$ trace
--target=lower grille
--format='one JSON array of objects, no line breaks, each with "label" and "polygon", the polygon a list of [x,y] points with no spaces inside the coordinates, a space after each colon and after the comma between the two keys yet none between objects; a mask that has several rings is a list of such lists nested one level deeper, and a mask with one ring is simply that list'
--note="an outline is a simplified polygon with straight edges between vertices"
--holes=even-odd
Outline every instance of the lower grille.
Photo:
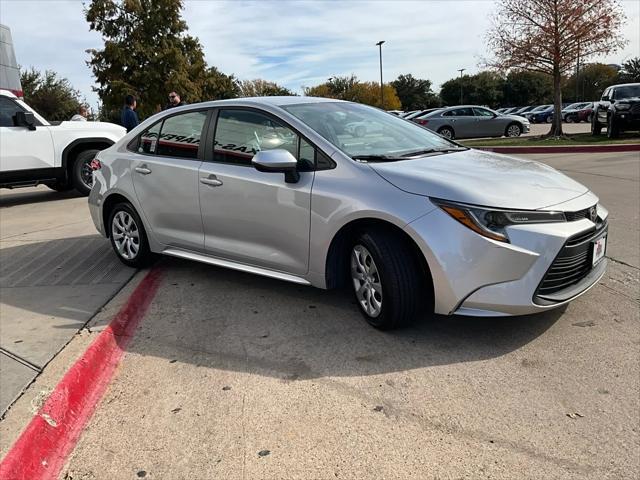
[{"label": "lower grille", "polygon": [[565,217],[568,222],[577,221],[577,220],[586,219],[590,219],[590,211],[592,207],[573,212],[564,212]]},{"label": "lower grille", "polygon": [[592,270],[593,241],[606,233],[607,225],[603,224],[600,228],[581,233],[570,238],[565,244],[545,275],[536,292],[536,297],[543,297],[556,294],[578,283],[586,277]]}]

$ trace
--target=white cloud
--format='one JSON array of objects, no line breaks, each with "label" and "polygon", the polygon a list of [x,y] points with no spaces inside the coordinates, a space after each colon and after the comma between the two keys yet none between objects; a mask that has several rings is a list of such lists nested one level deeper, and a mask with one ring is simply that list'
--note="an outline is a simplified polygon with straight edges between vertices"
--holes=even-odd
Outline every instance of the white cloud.
[{"label": "white cloud", "polygon": [[[291,1],[240,1],[186,0],[183,14],[191,34],[198,37],[203,45],[208,63],[244,79],[260,77],[280,83],[296,91],[326,80],[329,76],[355,74],[363,80],[379,80],[378,50],[374,43],[385,39],[383,50],[384,79],[390,80],[403,73],[411,73],[418,77],[431,79],[435,87],[457,74],[457,68],[466,68],[468,73],[476,72],[479,58],[486,54],[483,39],[488,23],[488,14],[495,8],[492,1]],[[85,62],[88,58],[86,48],[98,48],[103,44],[99,34],[90,31],[83,15],[81,0],[1,0],[0,5],[0,21],[11,27],[18,61],[21,65],[54,70],[66,77],[96,106],[97,98],[92,92],[93,78]],[[630,45],[617,54],[600,60],[615,64],[626,58],[640,55],[640,1],[631,0],[622,2],[629,19],[624,31]]]}]

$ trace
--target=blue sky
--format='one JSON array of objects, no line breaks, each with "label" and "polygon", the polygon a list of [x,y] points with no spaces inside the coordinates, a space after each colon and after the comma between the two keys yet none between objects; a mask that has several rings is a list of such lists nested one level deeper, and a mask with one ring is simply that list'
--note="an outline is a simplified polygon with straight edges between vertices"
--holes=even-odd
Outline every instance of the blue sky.
[{"label": "blue sky", "polygon": [[[278,82],[299,93],[302,87],[316,85],[331,76],[354,74],[364,80],[379,80],[379,72],[377,40],[384,40],[383,61],[385,82],[405,73],[432,80],[436,89],[463,67],[470,73],[477,72],[479,59],[486,54],[483,37],[488,25],[488,16],[496,7],[491,0],[407,1],[242,1],[186,0],[183,14],[191,34],[200,38],[208,63],[241,79],[262,78]],[[102,47],[101,35],[89,31],[80,0],[0,0],[0,22],[11,27],[18,62],[23,66],[54,70],[66,77],[84,94],[93,108],[97,105],[97,97],[91,90],[93,79],[85,63],[88,58],[85,49]],[[624,32],[629,42],[625,49],[607,58],[593,59],[618,64],[624,59],[640,55],[640,0],[622,1],[628,20]]]}]

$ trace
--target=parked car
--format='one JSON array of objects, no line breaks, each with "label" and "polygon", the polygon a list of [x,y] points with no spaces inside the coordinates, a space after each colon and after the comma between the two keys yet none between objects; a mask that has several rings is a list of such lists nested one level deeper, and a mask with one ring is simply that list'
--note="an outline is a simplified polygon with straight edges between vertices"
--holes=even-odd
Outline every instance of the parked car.
[{"label": "parked car", "polygon": [[406,118],[409,116],[422,111],[423,110],[411,110],[406,112],[405,112],[399,116],[402,118]]},{"label": "parked car", "polygon": [[[142,267],[157,253],[193,260],[320,288],[351,287],[360,311],[371,325],[383,329],[402,326],[425,312],[482,316],[513,315],[542,312],[564,305],[592,287],[606,271],[607,211],[591,191],[553,168],[530,161],[470,149],[369,106],[323,98],[261,97],[208,102],[169,109],[150,118],[94,159],[94,185],[89,198],[90,214],[99,232],[109,238],[116,254],[127,266]],[[379,124],[386,138],[336,135],[333,122],[338,113]]]},{"label": "parked car", "polygon": [[427,125],[428,121],[426,118],[428,115],[434,112],[441,110],[441,108],[432,108],[424,111],[418,116],[411,119],[411,121],[423,126]]},{"label": "parked car", "polygon": [[415,111],[412,113],[403,117],[406,120],[411,120],[418,117],[435,110],[435,108],[431,108],[427,109],[423,109]]},{"label": "parked car", "polygon": [[527,107],[523,107],[512,113],[513,114],[520,116],[524,116],[524,114],[530,111],[536,107],[534,106],[525,106]]},{"label": "parked car", "polygon": [[404,111],[400,110],[389,110],[386,112],[393,114],[397,116],[402,116],[400,115],[404,114]]},{"label": "parked car", "polygon": [[603,127],[607,127],[607,134],[610,138],[614,138],[618,137],[620,132],[631,130],[633,131],[640,130],[640,83],[632,83],[611,86],[604,91],[600,101],[594,103],[594,109],[592,117],[591,130],[593,135],[599,135]]},{"label": "parked car", "polygon": [[431,113],[422,118],[424,126],[449,139],[455,139],[481,137],[499,137],[503,136],[516,137],[529,132],[530,124],[526,119],[513,115],[500,114],[488,108],[470,105],[472,106],[460,106],[444,108]]},{"label": "parked car", "polygon": [[544,108],[536,111],[532,111],[530,118],[531,123],[550,123],[553,121],[554,111],[554,105],[549,105]]},{"label": "parked car", "polygon": [[589,102],[586,106],[581,109],[577,111],[574,122],[578,123],[584,121],[588,123],[591,123],[593,111],[594,102]]},{"label": "parked car", "polygon": [[500,108],[494,111],[498,112],[496,113],[503,113],[507,110],[509,109],[504,107],[502,108]]},{"label": "parked car", "polygon": [[563,108],[561,112],[563,122],[572,123],[577,121],[578,116],[578,112],[592,103],[593,102],[578,102],[569,105]]},{"label": "parked car", "polygon": [[507,114],[511,114],[519,109],[521,107],[510,107],[499,113]]},{"label": "parked car", "polygon": [[124,136],[126,130],[118,125],[101,122],[62,122],[53,126],[27,104],[7,90],[0,90],[0,188],[15,188],[44,184],[57,192],[75,188],[80,193],[87,195],[91,189],[93,178],[90,164],[100,150],[107,148]]},{"label": "parked car", "polygon": [[536,106],[527,112],[526,112],[522,115],[529,120],[532,121],[532,117],[535,113],[553,106],[551,105],[540,105]]}]

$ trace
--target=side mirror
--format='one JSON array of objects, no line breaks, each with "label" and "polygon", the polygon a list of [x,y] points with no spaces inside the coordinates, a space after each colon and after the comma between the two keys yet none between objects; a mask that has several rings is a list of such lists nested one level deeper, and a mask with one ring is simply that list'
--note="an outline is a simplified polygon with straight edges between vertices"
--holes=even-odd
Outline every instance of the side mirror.
[{"label": "side mirror", "polygon": [[600,99],[603,101],[609,101],[610,99],[610,97],[608,96],[604,96]]},{"label": "side mirror", "polygon": [[36,130],[35,121],[35,117],[33,113],[20,111],[15,113],[15,122],[16,126],[21,127],[26,127],[30,130]]},{"label": "side mirror", "polygon": [[285,183],[298,183],[300,176],[297,167],[298,163],[296,159],[289,151],[282,149],[274,149],[259,151],[252,159],[252,164],[256,170],[263,172],[280,173],[285,173]]}]

